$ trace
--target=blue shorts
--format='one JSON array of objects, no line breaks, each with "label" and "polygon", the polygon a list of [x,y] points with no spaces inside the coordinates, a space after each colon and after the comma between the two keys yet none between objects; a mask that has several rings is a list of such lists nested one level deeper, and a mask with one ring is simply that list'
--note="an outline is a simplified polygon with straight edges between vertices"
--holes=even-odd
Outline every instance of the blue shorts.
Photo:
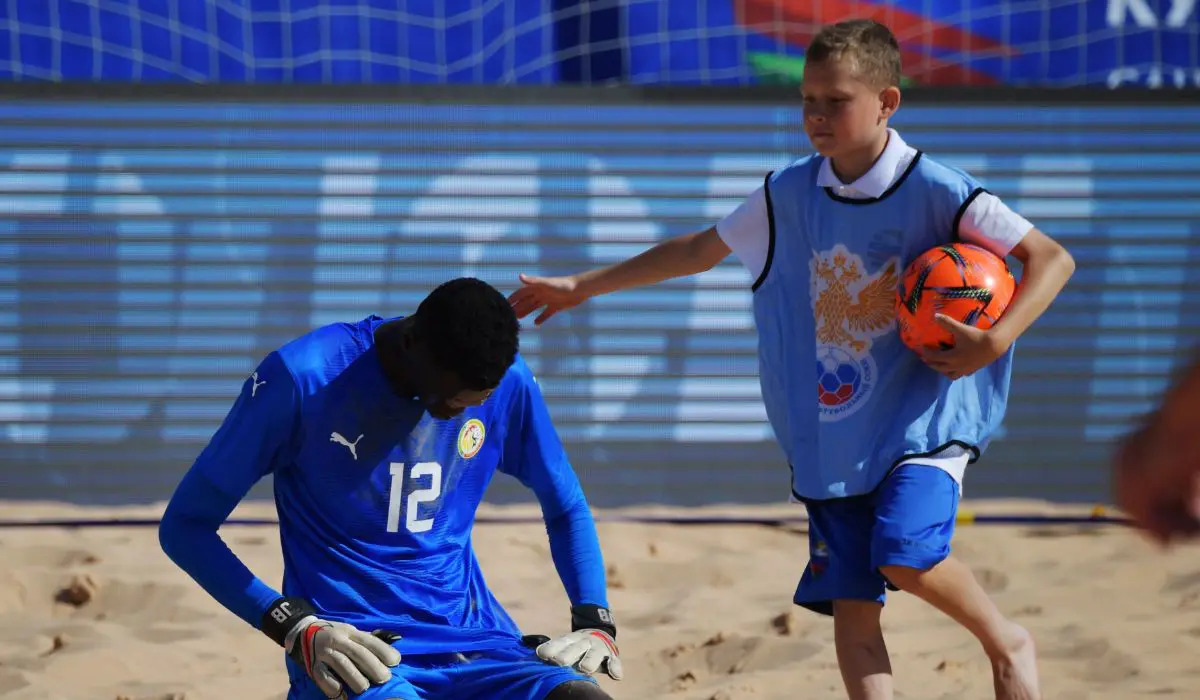
[{"label": "blue shorts", "polygon": [[[362,694],[349,694],[350,699],[365,700],[542,700],[556,687],[570,681],[595,681],[571,669],[549,664],[538,658],[532,650],[519,644],[505,649],[468,652],[464,654],[406,654],[399,665],[392,668],[393,680],[381,685],[374,685]],[[293,682],[287,700],[324,700],[325,696],[312,681],[305,677]]]},{"label": "blue shorts", "polygon": [[926,571],[949,556],[960,494],[959,486],[949,474],[934,467],[909,464],[896,468],[872,494],[806,503],[809,516],[809,561],[793,597],[796,604],[822,614],[832,615],[834,599],[884,601],[889,583],[878,569],[892,564]]}]

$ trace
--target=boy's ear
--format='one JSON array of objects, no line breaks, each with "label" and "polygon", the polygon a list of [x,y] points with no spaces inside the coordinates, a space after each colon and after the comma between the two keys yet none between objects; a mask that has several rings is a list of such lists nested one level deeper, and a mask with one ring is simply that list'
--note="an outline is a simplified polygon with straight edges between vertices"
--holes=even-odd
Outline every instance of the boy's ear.
[{"label": "boy's ear", "polygon": [[888,119],[896,112],[900,104],[901,96],[899,88],[894,86],[889,86],[880,93],[881,106],[880,107],[880,119]]}]

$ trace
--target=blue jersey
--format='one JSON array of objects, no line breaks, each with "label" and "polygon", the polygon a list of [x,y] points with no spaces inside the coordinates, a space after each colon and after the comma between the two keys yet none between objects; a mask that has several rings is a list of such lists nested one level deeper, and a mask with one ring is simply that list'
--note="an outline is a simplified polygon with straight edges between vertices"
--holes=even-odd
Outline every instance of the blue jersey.
[{"label": "blue jersey", "polygon": [[[374,330],[385,321],[375,315],[357,323],[328,325],[291,342],[267,356],[248,380],[230,415],[194,465],[167,513],[188,494],[212,492],[214,498],[240,498],[256,479],[272,473],[285,567],[283,594],[309,600],[322,618],[343,621],[365,630],[384,628],[401,633],[403,653],[458,651],[504,647],[520,637],[519,629],[488,589],[471,545],[472,524],[485,490],[498,469],[518,478],[536,492],[550,531],[552,551],[572,603],[606,605],[602,562],[586,502],[528,367],[519,356],[486,402],[450,420],[433,420],[418,401],[398,396],[388,386],[374,344]],[[245,580],[208,582],[198,563],[187,569],[216,597],[254,624],[275,594]],[[188,484],[196,481],[214,486],[207,492]],[[234,589],[248,591],[253,600],[244,600]]]},{"label": "blue jersey", "polygon": [[905,174],[878,199],[843,199],[816,184],[821,162],[819,156],[806,157],[766,178],[770,239],[767,264],[753,292],[753,305],[759,340],[760,381],[768,418],[793,470],[793,495],[806,499],[826,499],[870,493],[902,458],[933,453],[956,443],[978,455],[1002,419],[1007,402],[1012,350],[981,371],[952,382],[927,366],[898,339],[893,303],[898,282],[909,262],[927,249],[956,240],[958,220],[980,187],[970,176],[918,154]]}]

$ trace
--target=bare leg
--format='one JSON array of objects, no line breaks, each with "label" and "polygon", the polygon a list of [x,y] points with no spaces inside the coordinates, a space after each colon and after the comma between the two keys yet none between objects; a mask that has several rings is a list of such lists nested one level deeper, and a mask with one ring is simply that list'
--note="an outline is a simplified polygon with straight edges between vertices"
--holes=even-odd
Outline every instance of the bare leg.
[{"label": "bare leg", "polygon": [[850,700],[893,700],[893,682],[890,663],[880,624],[882,605],[874,601],[858,600],[835,600],[834,606],[835,644],[838,662]]},{"label": "bare leg", "polygon": [[1040,700],[1035,645],[1028,631],[1003,616],[966,565],[951,557],[928,570],[899,566],[883,566],[880,571],[896,586],[919,597],[961,624],[979,640],[992,663],[996,700]]}]

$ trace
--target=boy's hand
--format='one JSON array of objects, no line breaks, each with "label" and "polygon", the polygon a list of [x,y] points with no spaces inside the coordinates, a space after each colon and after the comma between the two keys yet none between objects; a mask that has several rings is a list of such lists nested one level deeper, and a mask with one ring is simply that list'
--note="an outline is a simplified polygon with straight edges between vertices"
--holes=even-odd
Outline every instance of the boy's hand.
[{"label": "boy's hand", "polygon": [[511,294],[508,299],[517,317],[522,318],[539,309],[546,307],[535,320],[535,325],[540,325],[557,313],[575,306],[586,300],[586,296],[580,289],[580,285],[574,276],[552,277],[543,277],[521,274],[519,278],[523,286]]},{"label": "boy's hand", "polygon": [[954,347],[944,350],[930,349],[922,354],[923,361],[932,368],[953,380],[969,375],[988,365],[1003,355],[1011,344],[1000,334],[964,324],[942,314],[936,314],[935,319],[940,325],[954,335]]}]

